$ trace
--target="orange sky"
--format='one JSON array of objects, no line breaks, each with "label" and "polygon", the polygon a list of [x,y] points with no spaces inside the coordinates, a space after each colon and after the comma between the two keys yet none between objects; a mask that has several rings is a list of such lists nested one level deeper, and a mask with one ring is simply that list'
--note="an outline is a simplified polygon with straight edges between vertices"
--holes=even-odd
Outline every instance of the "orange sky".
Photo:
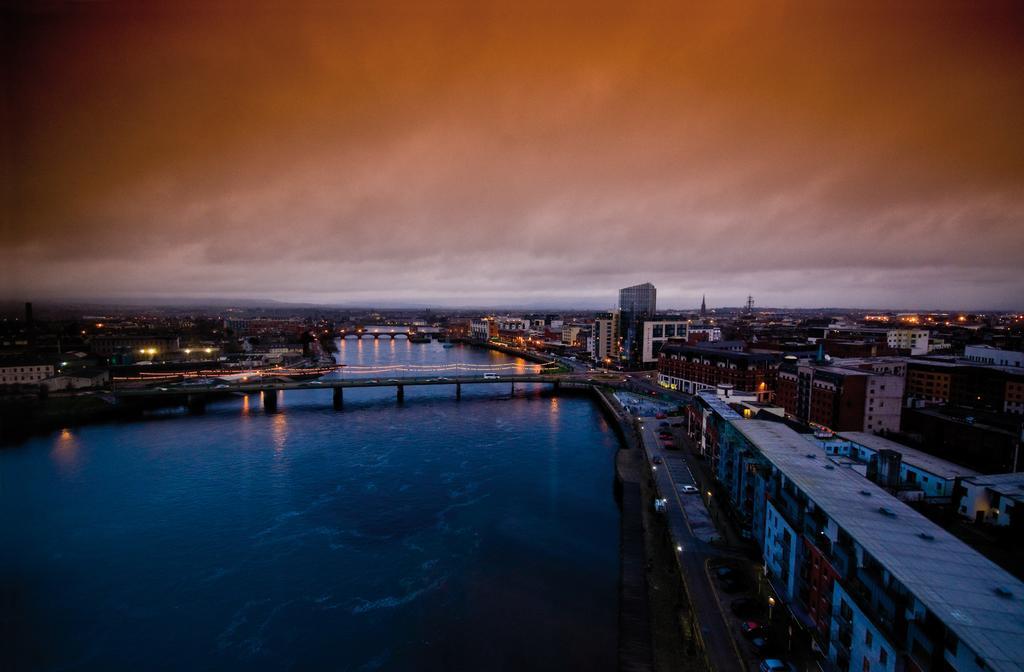
[{"label": "orange sky", "polygon": [[1012,3],[707,3],[630,6],[453,3],[263,4],[55,2],[8,13],[5,194],[9,203],[0,239],[7,260],[2,284],[9,297],[228,296],[340,302],[612,304],[616,287],[651,279],[663,306],[694,306],[705,292],[714,305],[737,305],[751,292],[761,305],[1020,307],[1024,289],[1024,9]]}]

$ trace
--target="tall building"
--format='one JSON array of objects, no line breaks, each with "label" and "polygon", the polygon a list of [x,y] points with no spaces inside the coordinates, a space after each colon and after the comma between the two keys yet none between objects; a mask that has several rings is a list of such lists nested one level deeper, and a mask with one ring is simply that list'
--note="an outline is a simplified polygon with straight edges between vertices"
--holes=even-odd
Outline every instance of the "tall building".
[{"label": "tall building", "polygon": [[623,312],[652,315],[656,312],[656,288],[650,282],[625,288],[619,290],[619,310]]},{"label": "tall building", "polygon": [[620,316],[619,333],[623,341],[623,359],[632,364],[639,364],[642,360],[643,321],[647,319],[654,318],[656,311],[656,288],[649,282],[619,290],[619,307]]},{"label": "tall building", "polygon": [[607,359],[617,359],[619,354],[618,350],[619,334],[618,330],[620,319],[619,311],[604,313],[599,313],[595,318],[592,329],[591,344],[591,354],[596,363]]}]

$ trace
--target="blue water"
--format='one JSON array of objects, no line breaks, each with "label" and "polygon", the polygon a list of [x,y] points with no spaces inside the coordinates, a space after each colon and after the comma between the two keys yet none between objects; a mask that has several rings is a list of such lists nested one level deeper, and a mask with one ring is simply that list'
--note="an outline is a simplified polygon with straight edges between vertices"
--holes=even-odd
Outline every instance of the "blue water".
[{"label": "blue water", "polygon": [[[333,411],[328,389],[284,393],[277,414],[262,413],[257,396],[211,404],[204,416],[176,414],[129,423],[87,426],[0,450],[0,597],[9,639],[2,654],[14,669],[72,670],[257,669],[405,670],[475,669],[479,670],[610,669],[616,664],[618,516],[612,493],[614,436],[589,399],[551,395],[526,386],[513,397],[503,386],[464,386],[462,402],[449,387],[407,389],[405,404],[397,405],[391,389],[346,390],[344,412]],[[485,351],[395,341],[345,342],[339,357],[348,362],[506,362],[514,360]]]}]

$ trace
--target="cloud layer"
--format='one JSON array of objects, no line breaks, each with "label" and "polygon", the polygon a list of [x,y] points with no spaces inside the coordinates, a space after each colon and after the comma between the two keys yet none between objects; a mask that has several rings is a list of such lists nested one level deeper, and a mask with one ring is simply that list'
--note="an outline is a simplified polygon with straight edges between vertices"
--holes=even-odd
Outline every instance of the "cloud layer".
[{"label": "cloud layer", "polygon": [[811,3],[680,8],[678,2],[637,12],[612,7],[445,4],[426,10],[417,3],[329,8],[149,5],[113,2],[60,5],[11,14],[14,38],[7,43],[12,95],[6,108],[8,209],[0,239],[7,263],[3,287],[9,297],[236,296],[331,302],[401,301],[443,303],[612,303],[616,287],[651,279],[663,305],[693,306],[704,292],[718,305],[737,305],[751,292],[762,305],[834,305],[1018,307],[1024,291],[1024,141],[1019,118],[1024,105],[1024,22],[1020,5],[908,3],[824,9]]}]

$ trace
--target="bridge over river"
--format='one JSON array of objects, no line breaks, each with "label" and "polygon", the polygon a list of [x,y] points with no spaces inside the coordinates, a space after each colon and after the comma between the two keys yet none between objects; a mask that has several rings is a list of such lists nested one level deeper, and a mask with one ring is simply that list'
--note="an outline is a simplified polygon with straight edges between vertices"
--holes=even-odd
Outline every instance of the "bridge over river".
[{"label": "bridge over river", "polygon": [[264,409],[271,412],[277,409],[278,391],[333,389],[333,406],[337,409],[343,408],[345,388],[395,387],[398,402],[404,400],[405,387],[446,385],[454,387],[455,399],[461,399],[462,385],[509,385],[513,393],[517,384],[549,384],[555,389],[562,387],[584,388],[597,384],[614,384],[623,382],[622,375],[595,373],[553,373],[541,371],[532,373],[499,374],[495,373],[467,373],[461,374],[408,376],[388,378],[345,378],[329,376],[313,380],[296,381],[281,377],[271,377],[254,380],[214,382],[207,384],[189,384],[126,388],[119,389],[112,394],[118,402],[157,400],[170,404],[177,402],[196,412],[202,412],[209,398],[234,393],[262,393]]}]

